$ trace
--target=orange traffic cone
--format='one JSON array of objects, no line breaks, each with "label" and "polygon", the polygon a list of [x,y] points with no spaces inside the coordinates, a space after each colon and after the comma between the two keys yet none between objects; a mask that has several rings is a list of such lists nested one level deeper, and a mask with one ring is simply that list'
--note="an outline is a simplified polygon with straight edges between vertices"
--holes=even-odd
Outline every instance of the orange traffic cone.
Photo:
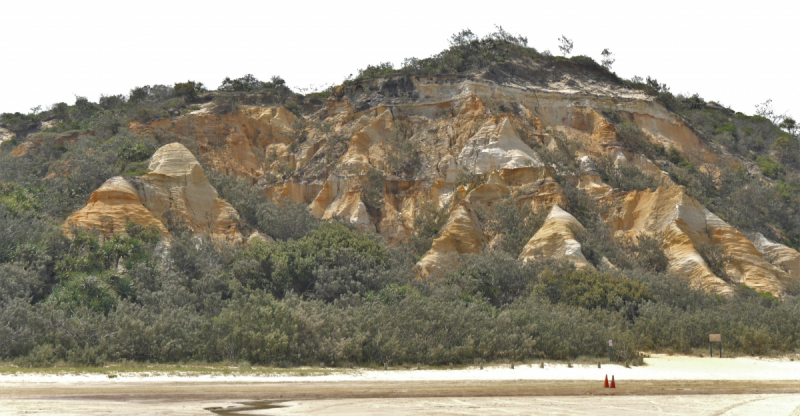
[{"label": "orange traffic cone", "polygon": [[610,388],[616,388],[614,377],[614,375],[612,375],[612,380],[610,386]]},{"label": "orange traffic cone", "polygon": [[604,384],[604,388],[609,388],[609,382],[606,374]]}]

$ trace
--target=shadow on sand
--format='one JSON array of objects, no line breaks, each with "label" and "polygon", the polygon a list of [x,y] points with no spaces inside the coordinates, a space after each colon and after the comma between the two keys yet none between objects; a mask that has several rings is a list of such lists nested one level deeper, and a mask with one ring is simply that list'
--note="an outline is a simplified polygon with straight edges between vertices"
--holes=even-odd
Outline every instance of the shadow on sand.
[{"label": "shadow on sand", "polygon": [[256,400],[258,401],[240,402],[240,406],[216,407],[203,408],[217,415],[246,415],[253,414],[249,411],[257,410],[270,409],[285,407],[278,404],[279,402],[272,400]]}]

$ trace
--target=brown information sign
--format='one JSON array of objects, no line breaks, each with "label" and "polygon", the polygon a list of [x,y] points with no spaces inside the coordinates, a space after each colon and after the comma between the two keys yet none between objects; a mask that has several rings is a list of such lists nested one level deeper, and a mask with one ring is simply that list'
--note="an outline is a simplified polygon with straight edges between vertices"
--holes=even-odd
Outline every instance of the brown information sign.
[{"label": "brown information sign", "polygon": [[721,342],[721,334],[710,334],[709,337],[709,341],[712,342]]}]

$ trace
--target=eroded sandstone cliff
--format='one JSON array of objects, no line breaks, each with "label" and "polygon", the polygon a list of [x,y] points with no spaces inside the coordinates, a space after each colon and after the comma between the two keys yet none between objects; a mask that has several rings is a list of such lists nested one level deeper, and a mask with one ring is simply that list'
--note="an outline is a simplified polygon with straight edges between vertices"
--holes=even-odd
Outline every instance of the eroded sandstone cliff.
[{"label": "eroded sandstone cliff", "polygon": [[[532,212],[550,212],[545,222],[526,245],[520,259],[532,259],[544,256],[567,258],[580,267],[593,267],[583,255],[576,233],[585,226],[562,208],[570,203],[559,180],[572,182],[608,211],[602,218],[617,238],[635,239],[644,234],[663,236],[662,246],[669,259],[669,270],[714,293],[729,294],[738,283],[779,296],[788,284],[800,278],[800,256],[796,251],[758,236],[747,237],[694,200],[662,170],[664,161],[653,160],[622,142],[608,114],[637,125],[650,145],[674,149],[712,175],[717,166],[737,166],[738,160],[706,143],[695,131],[651,97],[613,82],[578,77],[537,83],[518,78],[499,80],[481,74],[367,79],[338,86],[314,114],[294,114],[283,107],[246,106],[222,115],[210,102],[200,110],[178,117],[129,126],[136,133],[154,135],[170,134],[197,153],[211,168],[246,179],[263,190],[265,198],[285,198],[307,205],[315,217],[339,217],[381,235],[395,245],[413,236],[415,219],[425,204],[446,210],[449,217],[416,267],[422,277],[453,269],[462,255],[490,249],[496,237],[483,223],[481,210],[509,197]],[[163,147],[153,156],[148,174],[136,179],[113,178],[96,191],[86,207],[69,218],[67,223],[114,232],[128,220],[161,226],[159,219],[168,210],[179,213],[195,230],[240,241],[235,211],[217,196],[191,152],[178,143]],[[652,190],[623,192],[605,183],[590,160],[609,159],[616,166],[631,164],[657,181]],[[719,247],[733,259],[725,265],[725,276],[716,275],[697,250],[703,243]],[[554,153],[580,164],[580,170],[571,169]],[[376,170],[382,180],[370,182],[363,179]],[[380,199],[366,197],[376,186]]]},{"label": "eroded sandstone cliff", "polygon": [[579,268],[591,267],[582,253],[580,244],[576,239],[575,234],[585,229],[572,215],[555,205],[552,209],[542,226],[526,245],[520,257],[523,261],[546,257],[564,258],[574,263]]},{"label": "eroded sandstone cliff", "polygon": [[131,178],[113,177],[93,194],[85,207],[68,218],[64,226],[68,233],[75,227],[96,230],[105,235],[124,231],[126,222],[132,221],[145,225],[156,225],[164,234],[169,234],[163,222],[170,220],[179,225],[185,224],[193,234],[205,234],[235,242],[241,241],[243,237],[238,227],[238,214],[228,203],[219,199],[216,191],[209,182],[204,171],[192,153],[180,143],[173,143],[162,147],[152,155],[147,175]]}]

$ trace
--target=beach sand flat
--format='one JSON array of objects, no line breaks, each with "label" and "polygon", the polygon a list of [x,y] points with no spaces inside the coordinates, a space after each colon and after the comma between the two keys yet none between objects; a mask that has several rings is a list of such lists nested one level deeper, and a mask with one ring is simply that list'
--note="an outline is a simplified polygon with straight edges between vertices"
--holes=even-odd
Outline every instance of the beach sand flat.
[{"label": "beach sand flat", "polygon": [[[541,369],[537,363],[487,366],[482,370],[475,366],[451,370],[410,369],[370,370],[361,369],[320,376],[199,375],[123,373],[112,379],[103,374],[0,374],[0,414],[193,414],[275,414],[358,414],[362,415],[407,414],[688,414],[718,415],[751,414],[800,415],[800,362],[787,359],[718,358],[654,355],[644,360],[647,366],[627,368],[614,364],[586,365],[547,364]],[[615,377],[617,389],[604,389],[602,383],[606,374]]]}]

